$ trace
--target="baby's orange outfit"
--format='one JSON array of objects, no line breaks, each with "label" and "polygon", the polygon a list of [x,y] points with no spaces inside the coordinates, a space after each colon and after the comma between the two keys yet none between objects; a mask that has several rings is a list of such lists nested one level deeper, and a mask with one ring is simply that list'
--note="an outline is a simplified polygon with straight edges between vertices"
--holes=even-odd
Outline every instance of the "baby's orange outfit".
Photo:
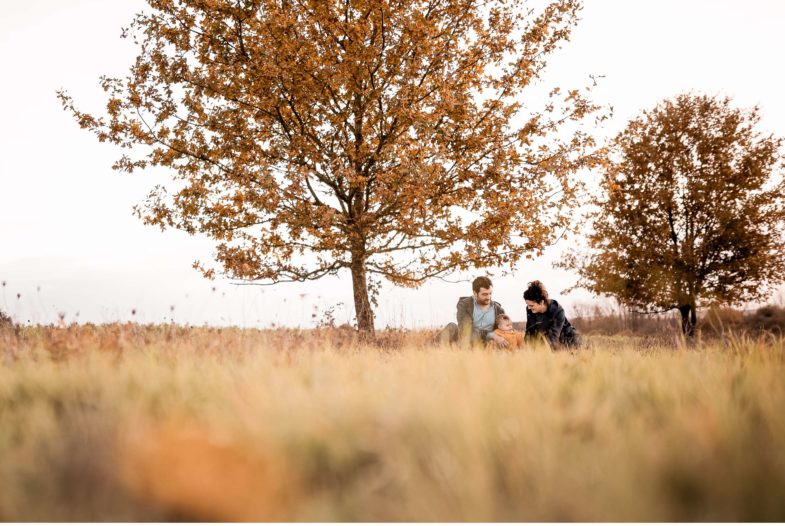
[{"label": "baby's orange outfit", "polygon": [[500,336],[506,340],[509,344],[506,350],[513,351],[524,347],[524,338],[522,333],[514,330],[505,331],[497,328],[493,333]]}]

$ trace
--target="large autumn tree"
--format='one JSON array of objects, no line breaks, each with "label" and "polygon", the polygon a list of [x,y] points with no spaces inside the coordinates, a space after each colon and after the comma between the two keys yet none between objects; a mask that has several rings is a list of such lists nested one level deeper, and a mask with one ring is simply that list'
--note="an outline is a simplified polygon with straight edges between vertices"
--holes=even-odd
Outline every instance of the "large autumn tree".
[{"label": "large autumn tree", "polygon": [[[156,165],[172,169],[174,182],[156,187],[137,212],[147,223],[206,235],[216,240],[218,266],[231,278],[266,283],[310,280],[350,270],[358,327],[369,334],[375,329],[367,283],[375,274],[402,286],[416,286],[429,278],[474,267],[512,265],[525,254],[542,249],[567,222],[565,211],[573,205],[576,185],[571,175],[594,162],[592,138],[578,125],[597,110],[583,90],[553,91],[529,102],[522,93],[539,78],[551,53],[568,40],[581,6],[574,0],[557,0],[535,13],[510,0],[150,0],[148,11],[138,14],[123,35],[136,39],[140,52],[127,78],[102,78],[107,100],[105,115],[83,113],[65,91],[59,94],[65,108],[100,139],[130,150],[114,166],[124,172]],[[210,277],[216,270],[195,264]]]},{"label": "large autumn tree", "polygon": [[785,247],[784,242],[785,196],[780,149],[783,140],[759,131],[759,108],[746,110],[733,107],[729,98],[684,94],[663,102],[633,120],[613,142],[599,192],[593,196],[587,252],[567,258],[565,266],[577,269],[581,275],[580,285],[596,293],[613,296],[622,304],[635,309],[660,312],[679,309],[684,333],[692,336],[697,320],[696,309],[702,302],[732,304],[762,299],[785,278]]}]

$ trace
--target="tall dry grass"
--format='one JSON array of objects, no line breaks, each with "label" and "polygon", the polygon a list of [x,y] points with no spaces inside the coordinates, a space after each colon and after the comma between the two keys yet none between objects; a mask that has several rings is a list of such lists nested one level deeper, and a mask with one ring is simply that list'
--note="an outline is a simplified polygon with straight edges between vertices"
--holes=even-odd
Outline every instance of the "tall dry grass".
[{"label": "tall dry grass", "polygon": [[0,331],[0,519],[6,521],[53,520],[307,520],[311,521],[624,520],[785,520],[785,344],[778,338],[731,337],[693,348],[625,337],[590,337],[588,347],[576,353],[553,353],[541,348],[516,353],[464,351],[429,346],[427,334],[387,333],[381,346],[362,346],[342,331],[242,331],[160,326],[113,325],[96,327],[28,328]]}]

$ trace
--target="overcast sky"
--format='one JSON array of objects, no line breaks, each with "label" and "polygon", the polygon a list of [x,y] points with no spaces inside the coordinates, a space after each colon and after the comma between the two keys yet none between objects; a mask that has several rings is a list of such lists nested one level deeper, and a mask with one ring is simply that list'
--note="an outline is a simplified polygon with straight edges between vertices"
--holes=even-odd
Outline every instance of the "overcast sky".
[{"label": "overcast sky", "polygon": [[[309,326],[334,304],[337,321],[346,321],[353,313],[349,274],[306,284],[289,284],[263,288],[234,286],[227,281],[207,281],[190,266],[195,259],[209,260],[213,246],[208,240],[145,226],[130,211],[155,184],[167,181],[163,172],[120,175],[109,168],[119,153],[113,146],[99,143],[62,110],[54,92],[65,87],[84,110],[101,111],[104,99],[97,82],[100,75],[123,76],[136,53],[130,42],[119,38],[120,31],[145,4],[139,0],[29,0],[4,3],[0,27],[1,80],[0,89],[0,279],[3,283],[0,307],[20,322],[53,323],[62,312],[67,320],[106,322],[121,320],[156,322],[171,318],[180,323],[253,326]],[[782,59],[785,49],[785,0],[736,1],[588,0],[571,41],[553,58],[543,80],[548,86],[583,87],[590,74],[604,75],[594,100],[615,106],[614,117],[600,132],[607,136],[620,131],[632,116],[666,98],[688,90],[733,97],[737,105],[762,107],[763,129],[785,135],[785,104]],[[435,281],[415,291],[385,287],[377,313],[377,326],[438,326],[453,319],[456,297],[469,294],[470,285]],[[563,242],[548,250],[544,258],[522,264],[515,274],[495,279],[495,296],[517,320],[525,317],[521,296],[527,280],[542,279],[572,315],[576,305],[594,301],[587,292],[559,293],[576,280],[569,272],[552,270],[551,263],[567,245]]]}]

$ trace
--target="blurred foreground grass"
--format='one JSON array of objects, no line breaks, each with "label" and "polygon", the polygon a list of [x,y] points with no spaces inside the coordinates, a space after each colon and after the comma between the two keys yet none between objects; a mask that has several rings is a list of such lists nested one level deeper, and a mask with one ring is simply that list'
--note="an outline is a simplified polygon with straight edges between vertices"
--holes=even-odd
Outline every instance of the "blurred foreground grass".
[{"label": "blurred foreground grass", "polygon": [[690,349],[629,338],[591,337],[588,348],[573,354],[536,349],[516,353],[462,351],[428,346],[426,334],[385,333],[381,346],[364,347],[342,332],[254,331],[113,325],[90,327],[8,329],[0,333],[0,521],[198,520],[434,521],[602,521],[785,520],[785,343],[780,339],[731,338]]}]

